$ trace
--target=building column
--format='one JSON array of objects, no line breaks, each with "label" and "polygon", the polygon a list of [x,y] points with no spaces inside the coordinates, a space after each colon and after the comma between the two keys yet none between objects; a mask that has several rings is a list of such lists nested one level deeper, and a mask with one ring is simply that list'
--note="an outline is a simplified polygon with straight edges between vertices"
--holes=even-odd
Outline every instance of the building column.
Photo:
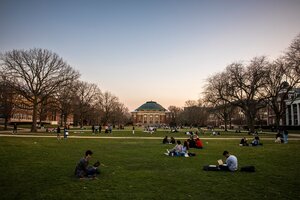
[{"label": "building column", "polygon": [[297,117],[298,121],[298,127],[300,124],[300,105],[298,102],[297,105],[297,115],[298,119]]},{"label": "building column", "polygon": [[291,125],[294,126],[294,115],[293,104],[291,104],[291,117],[292,121]]},{"label": "building column", "polygon": [[295,121],[294,116],[295,118],[294,113],[294,107],[292,103],[291,107],[292,119],[292,126],[295,126]]},{"label": "building column", "polygon": [[288,105],[286,105],[286,124],[288,127],[289,123],[289,112]]}]

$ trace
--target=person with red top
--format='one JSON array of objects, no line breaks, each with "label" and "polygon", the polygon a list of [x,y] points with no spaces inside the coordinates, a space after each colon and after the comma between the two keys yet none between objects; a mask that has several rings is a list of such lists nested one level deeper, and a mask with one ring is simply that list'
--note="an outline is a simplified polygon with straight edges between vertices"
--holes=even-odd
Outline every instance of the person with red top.
[{"label": "person with red top", "polygon": [[195,144],[195,148],[202,149],[203,148],[203,144],[201,140],[199,139],[201,138],[197,138]]}]

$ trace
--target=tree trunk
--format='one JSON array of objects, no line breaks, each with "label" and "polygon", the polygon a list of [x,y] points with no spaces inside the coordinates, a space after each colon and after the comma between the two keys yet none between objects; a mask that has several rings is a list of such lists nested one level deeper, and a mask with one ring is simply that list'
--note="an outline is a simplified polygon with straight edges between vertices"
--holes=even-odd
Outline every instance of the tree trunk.
[{"label": "tree trunk", "polygon": [[252,117],[251,113],[248,113],[247,118],[247,124],[250,132],[253,133],[255,132],[254,122],[254,118]]},{"label": "tree trunk", "polygon": [[4,130],[7,130],[8,121],[8,117],[5,117],[4,128]]},{"label": "tree trunk", "polygon": [[227,132],[228,131],[227,128],[227,120],[225,120],[224,125],[225,123],[224,127],[225,125],[224,130],[225,131]]},{"label": "tree trunk", "polygon": [[[224,128],[227,133],[227,131],[228,117],[227,113],[224,113],[224,125],[225,127]],[[225,112],[226,112],[226,111],[225,110]]]},{"label": "tree trunk", "polygon": [[275,120],[276,130],[279,130],[280,122],[280,118],[282,118],[278,115],[277,114]]},{"label": "tree trunk", "polygon": [[64,116],[63,112],[61,112],[60,119],[60,126],[63,126],[63,122],[64,118],[63,120]]},{"label": "tree trunk", "polygon": [[68,115],[66,112],[64,115],[63,122],[65,127],[67,125],[67,121]]},{"label": "tree trunk", "polygon": [[36,128],[37,123],[37,119],[38,103],[36,97],[33,102],[33,114],[32,118],[33,120],[31,128],[31,132],[37,132],[37,126]]}]

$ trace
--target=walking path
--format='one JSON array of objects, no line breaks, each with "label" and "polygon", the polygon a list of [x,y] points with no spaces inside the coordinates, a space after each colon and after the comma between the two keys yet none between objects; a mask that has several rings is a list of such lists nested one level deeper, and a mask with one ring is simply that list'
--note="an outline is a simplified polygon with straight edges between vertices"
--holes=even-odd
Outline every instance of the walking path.
[{"label": "walking path", "polygon": [[[68,136],[68,140],[69,138],[72,139],[132,139],[151,140],[160,140],[164,138],[162,137],[120,137],[116,136],[114,137],[108,136]],[[56,136],[54,135],[36,135],[28,134],[24,135],[12,134],[0,134],[0,137],[8,137],[27,138],[56,138]],[[203,140],[239,140],[242,138],[238,137],[230,137],[226,138],[222,137],[214,137],[212,138],[200,138]],[[175,139],[184,140],[188,138],[189,137],[180,137],[178,138]],[[300,137],[296,137],[298,138],[289,138],[289,140],[300,140]],[[263,138],[263,140],[274,140],[274,138]]]}]

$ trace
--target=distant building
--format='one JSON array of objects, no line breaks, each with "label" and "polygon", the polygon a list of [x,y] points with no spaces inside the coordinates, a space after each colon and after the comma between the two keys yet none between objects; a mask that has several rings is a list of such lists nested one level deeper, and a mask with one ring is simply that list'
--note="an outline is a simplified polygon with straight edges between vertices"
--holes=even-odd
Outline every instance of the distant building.
[{"label": "distant building", "polygon": [[171,119],[171,114],[168,110],[164,108],[159,104],[153,101],[148,101],[133,111],[132,114],[133,124],[139,126],[159,126],[168,125]]},{"label": "distant building", "polygon": [[[28,102],[25,98],[21,97],[18,97],[12,109],[11,116],[8,120],[8,123],[32,123],[33,121],[32,117],[33,113],[32,103]],[[58,125],[62,122],[62,115],[57,109],[56,110],[54,105],[49,104],[47,108],[42,115],[38,112],[37,117],[37,123],[45,124]],[[73,114],[69,114],[67,118],[66,123],[67,125],[73,124]],[[3,121],[4,116],[0,108],[0,123],[4,123],[4,119]]]},{"label": "distant building", "polygon": [[300,126],[300,88],[295,88],[289,93],[288,98],[286,101],[286,111],[285,115],[286,125],[291,126]]}]

